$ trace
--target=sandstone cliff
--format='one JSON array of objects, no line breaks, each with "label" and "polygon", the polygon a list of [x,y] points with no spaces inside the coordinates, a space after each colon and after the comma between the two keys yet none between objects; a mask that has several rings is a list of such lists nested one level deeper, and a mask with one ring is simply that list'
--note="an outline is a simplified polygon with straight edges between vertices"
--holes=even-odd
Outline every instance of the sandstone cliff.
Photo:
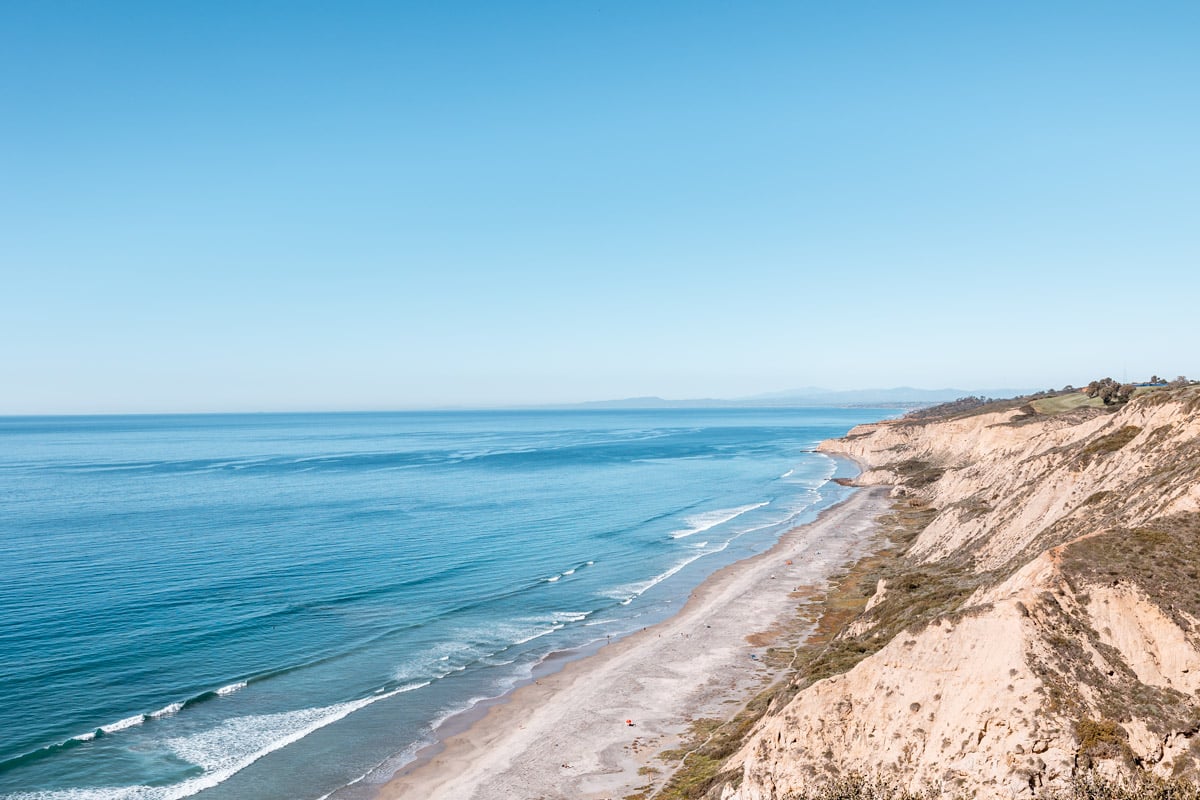
[{"label": "sandstone cliff", "polygon": [[1074,775],[1091,768],[1109,775],[1146,771],[1163,776],[1195,775],[1200,758],[1200,505],[1200,386],[1142,394],[1117,411],[1080,407],[1054,413],[1015,404],[927,420],[898,420],[856,428],[846,438],[821,445],[824,451],[848,455],[862,464],[861,485],[892,485],[897,511],[921,519],[889,574],[872,584],[876,595],[834,644],[859,661],[846,672],[794,685],[761,719],[740,751],[725,764],[722,785],[712,793],[726,800],[766,800],[801,796],[848,771],[882,775],[910,790],[992,798],[1038,796],[1067,787]]}]

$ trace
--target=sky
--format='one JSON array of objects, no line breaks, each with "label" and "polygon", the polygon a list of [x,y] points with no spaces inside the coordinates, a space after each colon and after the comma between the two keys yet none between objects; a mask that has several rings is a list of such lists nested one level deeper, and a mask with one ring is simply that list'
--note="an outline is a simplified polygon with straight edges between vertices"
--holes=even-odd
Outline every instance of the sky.
[{"label": "sky", "polygon": [[551,403],[651,395],[673,398],[738,397],[799,387],[1054,387],[1109,375],[1121,379],[1200,373],[1200,4],[1193,2],[574,2],[53,2],[0,3],[0,414],[385,409]]}]

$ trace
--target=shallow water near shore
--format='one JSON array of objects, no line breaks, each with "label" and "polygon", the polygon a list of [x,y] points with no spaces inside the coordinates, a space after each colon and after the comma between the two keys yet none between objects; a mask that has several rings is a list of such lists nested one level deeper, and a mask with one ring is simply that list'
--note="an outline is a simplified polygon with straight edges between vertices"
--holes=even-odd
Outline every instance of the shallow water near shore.
[{"label": "shallow water near shore", "polygon": [[4,506],[0,544],[0,674],[7,696],[0,709],[0,797],[25,798],[319,798],[367,774],[362,789],[401,765],[430,740],[438,721],[524,681],[548,654],[620,636],[667,617],[705,576],[728,563],[766,549],[786,530],[845,494],[829,481],[839,464],[811,449],[821,440],[895,413],[884,409],[724,409],[712,410],[482,412],[0,419],[0,493]]}]

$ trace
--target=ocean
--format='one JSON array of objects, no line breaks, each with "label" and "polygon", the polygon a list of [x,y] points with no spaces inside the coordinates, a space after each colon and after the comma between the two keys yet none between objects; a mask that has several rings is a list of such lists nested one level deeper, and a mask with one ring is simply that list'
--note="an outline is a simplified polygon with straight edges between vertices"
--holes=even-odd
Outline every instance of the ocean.
[{"label": "ocean", "polygon": [[771,547],[781,533],[847,495],[831,478],[854,473],[853,466],[813,451],[818,441],[896,413],[888,409],[722,409],[714,410],[599,410],[0,418],[0,796],[9,800],[168,800],[196,795],[213,800],[361,800],[429,743],[440,721],[526,682],[550,655],[578,652],[662,620],[713,570]]}]

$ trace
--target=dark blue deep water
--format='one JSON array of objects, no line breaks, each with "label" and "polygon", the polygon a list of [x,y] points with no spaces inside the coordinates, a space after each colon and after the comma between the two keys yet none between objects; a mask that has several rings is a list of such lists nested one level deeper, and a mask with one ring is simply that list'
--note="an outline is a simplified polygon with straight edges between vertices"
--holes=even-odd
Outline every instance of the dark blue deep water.
[{"label": "dark blue deep water", "polygon": [[848,466],[811,451],[817,442],[892,413],[881,409],[730,410],[494,412],[31,418],[0,418],[0,797],[27,800],[212,798],[314,800],[362,777],[349,794],[363,793],[407,761],[445,716],[514,687],[548,654],[619,636],[667,616],[699,581],[724,564],[764,550],[787,528],[845,495],[829,478]]}]

